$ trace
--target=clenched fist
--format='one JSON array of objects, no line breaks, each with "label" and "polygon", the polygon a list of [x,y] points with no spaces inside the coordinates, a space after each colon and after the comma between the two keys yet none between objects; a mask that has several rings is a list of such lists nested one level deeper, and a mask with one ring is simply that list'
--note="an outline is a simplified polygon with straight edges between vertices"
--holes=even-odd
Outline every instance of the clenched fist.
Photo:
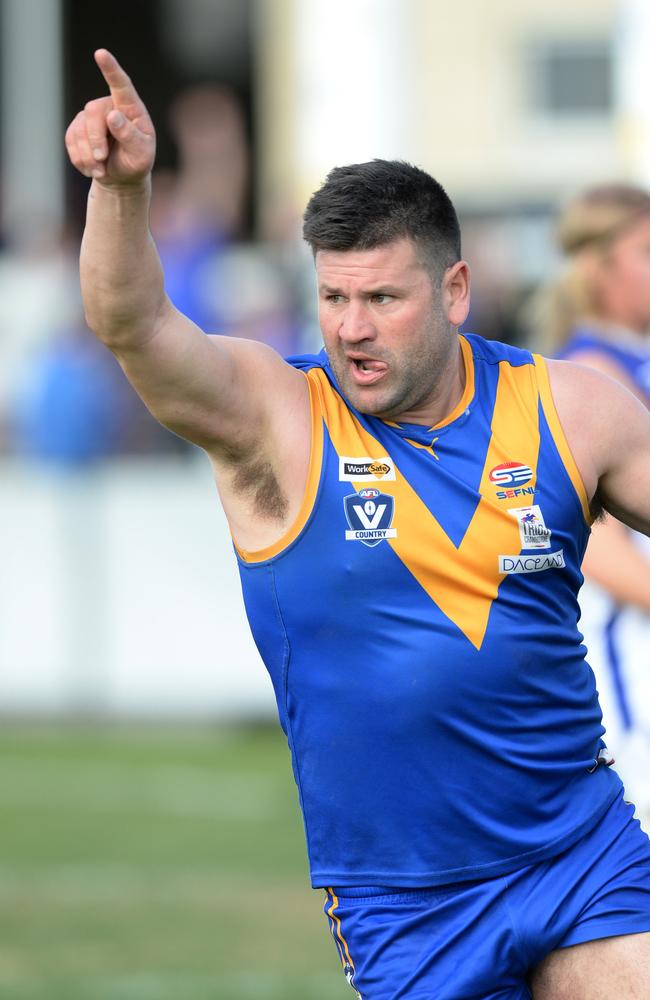
[{"label": "clenched fist", "polygon": [[138,183],[150,173],[155,159],[155,131],[147,110],[128,76],[113,55],[105,49],[95,51],[95,60],[110,90],[110,95],[90,101],[76,116],[66,131],[65,141],[70,160],[85,176],[94,178],[105,186],[126,186]]}]

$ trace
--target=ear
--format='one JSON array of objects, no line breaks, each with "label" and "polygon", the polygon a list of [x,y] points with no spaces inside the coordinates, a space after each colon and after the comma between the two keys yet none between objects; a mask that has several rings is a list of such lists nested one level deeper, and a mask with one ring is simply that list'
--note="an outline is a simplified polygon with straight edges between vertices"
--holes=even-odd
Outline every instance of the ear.
[{"label": "ear", "polygon": [[446,270],[442,282],[442,301],[450,324],[456,327],[460,326],[465,320],[469,312],[470,296],[470,272],[468,264],[464,261],[459,261]]}]

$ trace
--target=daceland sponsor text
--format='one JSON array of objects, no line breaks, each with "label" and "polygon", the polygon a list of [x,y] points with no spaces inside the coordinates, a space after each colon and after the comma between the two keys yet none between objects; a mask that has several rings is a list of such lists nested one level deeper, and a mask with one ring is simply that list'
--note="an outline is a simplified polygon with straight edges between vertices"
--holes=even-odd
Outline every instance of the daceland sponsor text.
[{"label": "daceland sponsor text", "polygon": [[533,573],[549,569],[555,569],[564,568],[566,564],[562,550],[538,555],[499,555],[499,572],[505,574]]}]

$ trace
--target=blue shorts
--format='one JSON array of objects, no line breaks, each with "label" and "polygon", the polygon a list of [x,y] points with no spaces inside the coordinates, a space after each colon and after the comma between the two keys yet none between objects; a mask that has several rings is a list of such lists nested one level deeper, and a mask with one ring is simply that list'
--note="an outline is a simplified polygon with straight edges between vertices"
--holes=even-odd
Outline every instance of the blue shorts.
[{"label": "blue shorts", "polygon": [[621,793],[593,830],[562,854],[498,878],[453,884],[424,890],[371,887],[356,889],[328,889],[325,910],[347,980],[363,1000],[530,1000],[527,978],[534,966],[553,950],[604,937],[650,931],[650,842]]}]

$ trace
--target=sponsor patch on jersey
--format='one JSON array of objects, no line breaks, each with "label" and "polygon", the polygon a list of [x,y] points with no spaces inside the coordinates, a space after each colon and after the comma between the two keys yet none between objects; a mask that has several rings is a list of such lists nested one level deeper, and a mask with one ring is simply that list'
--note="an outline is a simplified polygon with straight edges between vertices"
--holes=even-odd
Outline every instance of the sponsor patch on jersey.
[{"label": "sponsor patch on jersey", "polygon": [[527,507],[511,509],[507,512],[518,520],[522,549],[550,549],[552,531],[546,527],[541,509],[538,504]]},{"label": "sponsor patch on jersey", "polygon": [[533,470],[529,467],[518,462],[513,461],[509,461],[494,467],[489,474],[489,481],[496,486],[513,488],[526,486],[533,477]]},{"label": "sponsor patch on jersey", "polygon": [[535,488],[531,486],[527,486],[522,488],[509,489],[505,490],[497,490],[496,495],[497,499],[511,499],[523,496],[535,494]]},{"label": "sponsor patch on jersey", "polygon": [[394,538],[398,535],[396,529],[391,527],[394,510],[394,498],[390,495],[382,493],[375,488],[367,487],[356,493],[346,496],[343,501],[345,513],[349,528],[345,533],[346,540],[362,541],[367,546],[374,547],[386,538]]},{"label": "sponsor patch on jersey", "polygon": [[537,555],[499,555],[499,572],[503,574],[523,574],[539,572],[550,569],[558,569],[566,567],[563,550]]},{"label": "sponsor patch on jersey", "polygon": [[339,456],[339,481],[351,482],[359,481],[396,480],[394,464],[388,455],[375,459],[369,457],[363,457],[357,458],[346,456]]}]

